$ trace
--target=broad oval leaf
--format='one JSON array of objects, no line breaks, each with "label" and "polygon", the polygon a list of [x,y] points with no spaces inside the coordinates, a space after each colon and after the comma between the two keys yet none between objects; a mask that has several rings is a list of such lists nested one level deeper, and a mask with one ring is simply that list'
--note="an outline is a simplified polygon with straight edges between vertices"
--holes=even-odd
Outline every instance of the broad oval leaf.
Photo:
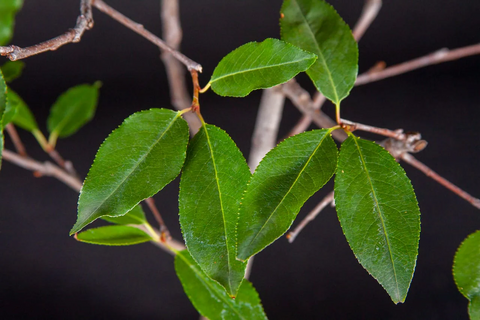
[{"label": "broad oval leaf", "polygon": [[236,49],[223,58],[215,69],[213,74],[209,83],[214,91],[221,96],[244,97],[254,90],[269,88],[287,81],[291,79],[299,73],[308,69],[315,61],[317,57],[313,54],[300,49],[292,45],[277,39],[269,38],[260,43],[256,42],[250,42]]},{"label": "broad oval leaf", "polygon": [[30,132],[34,132],[39,130],[38,125],[31,111],[27,105],[22,99],[19,95],[10,88],[8,88],[7,100],[8,108],[11,109],[16,109],[15,113],[11,121],[17,126],[21,128]]},{"label": "broad oval leaf", "polygon": [[380,283],[390,296],[394,303],[404,302],[413,276],[417,257],[420,232],[420,213],[413,188],[403,169],[387,151],[373,142],[360,139],[352,135],[342,143],[335,182],[335,201],[338,217],[345,236],[352,250],[362,266]]},{"label": "broad oval leaf", "polygon": [[322,0],[285,0],[281,9],[282,17],[280,21],[282,39],[303,49],[316,54],[318,59],[307,72],[317,89],[330,100],[337,105],[347,96],[354,85],[358,71],[358,47],[350,29],[331,5]]},{"label": "broad oval leaf", "polygon": [[133,245],[147,242],[152,240],[151,236],[145,232],[135,227],[116,225],[108,226],[90,229],[80,233],[76,234],[75,238],[79,241],[92,244],[112,246],[122,246]]},{"label": "broad oval leaf", "polygon": [[247,164],[242,154],[228,134],[219,128],[205,123],[189,144],[180,184],[179,207],[180,223],[187,248],[206,274],[223,285],[231,296],[235,295],[244,277],[246,264],[236,260],[235,239],[235,227],[238,217],[238,209],[243,194],[251,175]]},{"label": "broad oval leaf", "polygon": [[78,204],[78,218],[70,234],[74,234],[96,219],[103,216],[122,216],[131,210],[141,201],[152,196],[162,189],[179,174],[184,162],[188,140],[188,124],[181,118],[181,113],[163,109],[151,109],[146,111],[138,112],[127,118],[121,126],[112,132],[99,149],[94,162],[83,185]]},{"label": "broad oval leaf", "polygon": [[458,249],[454,259],[453,271],[454,279],[459,291],[470,301],[469,308],[470,319],[479,319],[480,313],[480,231],[477,231],[464,240]]},{"label": "broad oval leaf", "polygon": [[50,110],[50,114],[47,120],[47,127],[51,135],[49,140],[53,146],[55,144],[57,137],[67,137],[75,133],[84,125],[92,119],[95,113],[98,99],[100,83],[98,82],[92,85],[85,84],[73,87],[61,94]]},{"label": "broad oval leaf", "polygon": [[189,299],[200,314],[211,320],[267,320],[257,292],[248,280],[244,280],[239,288],[237,297],[233,300],[218,283],[212,280],[201,270],[200,266],[196,263],[187,250],[177,253],[175,260],[175,270]]},{"label": "broad oval leaf", "polygon": [[22,61],[7,61],[6,63],[1,66],[2,73],[4,74],[4,78],[7,83],[9,83],[16,79],[20,77],[25,66],[25,63]]},{"label": "broad oval leaf", "polygon": [[4,114],[6,109],[7,101],[7,87],[2,74],[1,69],[0,71],[0,169],[1,167],[1,163],[4,146],[3,124]]},{"label": "broad oval leaf", "polygon": [[19,11],[23,4],[23,0],[1,0],[0,3],[0,46],[7,44],[11,39],[13,34],[14,22],[14,18],[15,14]]},{"label": "broad oval leaf", "polygon": [[306,132],[287,139],[274,148],[266,155],[257,168],[246,190],[240,209],[237,231],[237,259],[246,260],[269,245],[288,230],[304,203],[332,177],[336,168],[338,151],[329,130],[323,129]]},{"label": "broad oval leaf", "polygon": [[103,216],[102,219],[111,223],[122,225],[141,225],[147,222],[145,215],[145,214],[141,205],[142,204],[139,204],[136,206],[126,214],[122,216],[117,217]]}]

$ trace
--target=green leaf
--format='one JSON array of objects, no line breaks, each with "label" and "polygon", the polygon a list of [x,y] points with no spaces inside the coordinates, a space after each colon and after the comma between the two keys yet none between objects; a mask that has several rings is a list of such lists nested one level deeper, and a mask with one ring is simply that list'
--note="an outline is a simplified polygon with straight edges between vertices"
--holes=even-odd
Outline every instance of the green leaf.
[{"label": "green leaf", "polygon": [[198,132],[189,145],[180,185],[179,206],[180,221],[186,245],[192,255],[207,275],[221,284],[231,296],[235,295],[244,277],[246,264],[236,260],[235,239],[235,227],[238,217],[238,208],[243,194],[251,175],[247,164],[242,154],[233,141],[226,132],[214,126],[206,124]]},{"label": "green leaf", "polygon": [[21,128],[30,132],[39,131],[38,126],[34,116],[25,102],[21,99],[19,95],[10,88],[8,88],[8,93],[7,97],[10,110],[11,109],[16,109],[16,111],[12,121],[15,125]]},{"label": "green leaf", "polygon": [[235,320],[239,319],[248,320],[263,320],[267,319],[263,310],[258,294],[253,286],[248,280],[244,280],[239,288],[237,297],[233,300],[218,283],[210,279],[201,269],[191,256],[187,250],[177,253],[175,260],[175,269],[185,291],[190,300],[199,313],[210,320]]},{"label": "green leaf", "polygon": [[358,70],[358,47],[348,26],[342,19],[331,5],[322,0],[285,0],[281,9],[282,17],[280,21],[282,39],[317,55],[318,59],[307,73],[319,91],[337,105],[347,96],[354,85]]},{"label": "green leaf", "polygon": [[130,211],[126,214],[122,216],[117,217],[103,216],[102,219],[109,222],[116,224],[123,225],[141,225],[147,222],[144,211],[143,210],[141,204],[139,204],[136,206]]},{"label": "green leaf", "polygon": [[11,103],[10,99],[11,93],[10,94],[11,89],[9,88],[7,88],[7,97],[6,108],[3,117],[2,127],[5,128],[5,126],[11,122],[15,116],[17,112],[17,110],[16,105]]},{"label": "green leaf", "polygon": [[305,71],[314,63],[317,58],[314,54],[302,50],[292,45],[276,39],[267,39],[260,43],[254,42],[248,43],[236,49],[223,58],[215,69],[213,74],[209,83],[214,91],[221,96],[244,97],[254,90],[269,88],[287,81],[291,79],[299,73]]},{"label": "green leaf", "polygon": [[147,233],[135,227],[116,225],[90,229],[77,234],[75,237],[78,241],[84,242],[92,244],[112,246],[121,246],[134,245],[150,241],[153,239]]},{"label": "green leaf", "polygon": [[4,146],[3,124],[4,114],[6,109],[7,101],[7,87],[2,74],[1,69],[0,71],[0,125],[0,137],[0,169],[1,167],[1,163]]},{"label": "green leaf", "polygon": [[53,146],[55,144],[57,137],[67,137],[75,133],[84,125],[92,119],[95,113],[98,99],[100,83],[96,83],[92,85],[85,84],[73,87],[68,90],[59,97],[52,107],[47,122],[48,129],[51,134],[49,140]]},{"label": "green leaf", "polygon": [[363,267],[380,283],[390,296],[394,303],[404,302],[413,276],[417,257],[420,232],[420,213],[413,188],[403,169],[387,151],[373,142],[360,139],[351,135],[342,145],[340,153],[335,181],[335,201],[339,220],[346,238],[355,255]]},{"label": "green leaf", "polygon": [[237,259],[245,260],[262,250],[287,231],[293,222],[304,203],[330,179],[334,173],[336,168],[338,150],[328,129],[305,132],[287,139],[269,152],[258,166],[248,186],[241,205],[237,230]]},{"label": "green leaf", "polygon": [[453,271],[454,279],[459,291],[470,301],[469,308],[470,319],[479,319],[480,313],[480,231],[477,231],[464,240],[458,249],[454,259]]},{"label": "green leaf", "polygon": [[83,185],[78,204],[78,218],[70,234],[74,234],[96,219],[103,216],[112,216],[116,217],[124,215],[131,210],[141,201],[154,195],[175,178],[179,174],[185,159],[189,133],[187,123],[181,118],[181,113],[163,109],[151,109],[146,111],[138,112],[127,118],[121,126],[112,132],[99,149],[94,162]]},{"label": "green leaf", "polygon": [[25,63],[22,61],[8,61],[0,67],[4,75],[5,80],[8,84],[9,83],[16,79],[20,77],[25,66]]},{"label": "green leaf", "polygon": [[1,0],[0,3],[0,46],[7,44],[11,40],[13,33],[14,22],[14,18],[15,14],[19,11],[23,4],[23,0]]}]

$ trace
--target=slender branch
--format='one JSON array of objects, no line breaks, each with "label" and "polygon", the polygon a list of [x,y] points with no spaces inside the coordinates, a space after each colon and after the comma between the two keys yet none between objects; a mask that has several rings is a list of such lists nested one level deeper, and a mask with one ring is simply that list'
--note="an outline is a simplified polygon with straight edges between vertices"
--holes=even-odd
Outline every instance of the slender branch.
[{"label": "slender branch", "polygon": [[161,49],[168,52],[174,56],[178,60],[186,66],[189,71],[195,70],[202,73],[202,66],[198,63],[192,60],[181,53],[175,50],[166,44],[163,40],[156,36],[152,33],[144,28],[144,26],[135,22],[113,8],[108,5],[102,0],[95,0],[92,5],[102,12],[106,14],[115,20],[148,40],[159,47]]},{"label": "slender branch", "polygon": [[377,72],[368,72],[359,76],[356,81],[355,85],[361,85],[381,80],[386,78],[391,77],[411,71],[431,65],[449,61],[457,60],[466,57],[480,54],[480,44],[468,46],[452,50],[444,48],[430,54],[399,64],[389,67]]},{"label": "slender branch", "polygon": [[252,138],[251,149],[248,162],[251,172],[254,172],[256,168],[265,155],[276,145],[279,125],[281,121],[285,98],[279,86],[263,90],[259,109],[253,134]]},{"label": "slender branch", "polygon": [[13,61],[22,59],[41,53],[48,51],[53,51],[66,44],[79,42],[84,32],[92,28],[94,24],[93,20],[91,6],[92,8],[92,0],[81,0],[80,7],[80,11],[81,13],[77,20],[75,27],[69,30],[63,34],[54,38],[38,44],[29,47],[23,48],[13,45],[4,47],[0,47],[0,55],[6,56]]},{"label": "slender branch", "polygon": [[295,229],[287,234],[287,238],[290,243],[292,243],[298,235],[306,226],[310,221],[314,220],[319,213],[328,205],[334,201],[334,192],[332,191],[304,218],[295,228]]},{"label": "slender branch", "polygon": [[360,130],[377,134],[396,139],[397,140],[404,140],[407,136],[404,134],[402,129],[400,129],[393,131],[388,129],[375,127],[372,126],[359,123],[352,122],[344,119],[341,119],[341,123],[342,127],[350,131]]},{"label": "slender branch", "polygon": [[15,148],[20,156],[24,157],[28,156],[24,145],[21,140],[15,127],[12,123],[8,123],[5,128],[11,139],[13,143]]},{"label": "slender branch", "polygon": [[[184,69],[180,62],[169,52],[163,50],[161,57],[166,69],[170,91],[171,101],[172,105],[178,110],[182,110],[190,107],[191,99],[188,93],[185,80],[185,74]],[[161,7],[161,13],[163,36],[167,45],[169,45],[174,50],[179,51],[182,38],[182,32],[179,14],[179,5],[178,0],[162,0]],[[189,125],[191,134],[193,135],[201,128],[201,123],[197,116],[193,113],[187,113],[183,115]]]},{"label": "slender branch", "polygon": [[363,9],[362,13],[357,23],[354,28],[353,33],[354,38],[358,42],[375,19],[377,16],[380,9],[382,5],[382,0],[366,0]]},{"label": "slender branch", "polygon": [[155,204],[155,203],[154,199],[150,197],[145,200],[145,201],[153,214],[156,220],[160,227],[160,241],[164,243],[169,240],[171,240],[171,236],[169,231],[162,217]]},{"label": "slender branch", "polygon": [[400,157],[401,159],[419,170],[443,186],[456,194],[467,201],[474,206],[480,210],[480,199],[476,198],[472,196],[455,185],[449,181],[442,177],[427,166],[408,153],[403,153]]}]

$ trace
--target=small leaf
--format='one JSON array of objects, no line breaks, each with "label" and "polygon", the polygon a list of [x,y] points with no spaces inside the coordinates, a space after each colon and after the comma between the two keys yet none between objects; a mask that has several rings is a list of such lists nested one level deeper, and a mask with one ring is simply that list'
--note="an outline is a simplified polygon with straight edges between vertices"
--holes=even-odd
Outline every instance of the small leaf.
[{"label": "small leaf", "polygon": [[244,277],[246,264],[236,260],[235,239],[235,227],[238,217],[238,208],[245,188],[251,175],[247,164],[242,154],[233,141],[226,132],[214,126],[205,124],[192,140],[188,148],[187,157],[181,178],[179,200],[179,209],[180,221],[186,245],[192,255],[207,275],[221,284],[231,296],[235,295]]},{"label": "small leaf", "polygon": [[306,70],[313,64],[317,57],[313,54],[302,50],[292,45],[276,39],[267,39],[260,43],[254,42],[248,43],[236,49],[223,58],[215,69],[213,74],[209,83],[214,91],[221,96],[244,97],[254,90],[269,88],[287,81],[291,79],[299,73]]},{"label": "small leaf", "polygon": [[8,61],[0,67],[4,75],[5,80],[8,84],[9,83],[16,79],[20,77],[25,66],[25,63],[22,61]]},{"label": "small leaf", "polygon": [[136,206],[130,211],[126,214],[122,216],[117,217],[103,216],[102,219],[109,222],[116,224],[123,225],[141,225],[145,223],[146,219],[145,214],[142,208],[141,204],[139,204]]},{"label": "small leaf", "polygon": [[63,138],[72,135],[93,118],[97,106],[100,83],[96,83],[92,85],[84,84],[71,88],[61,95],[54,104],[51,109],[50,114],[47,120],[47,127],[52,136],[48,139],[54,146],[57,137]]},{"label": "small leaf", "polygon": [[11,40],[13,33],[14,22],[14,18],[15,14],[19,11],[23,4],[23,0],[1,0],[0,3],[0,46],[7,44]]},{"label": "small leaf", "polygon": [[151,109],[147,111],[138,112],[127,118],[121,126],[112,132],[99,149],[94,162],[85,181],[80,195],[78,207],[78,220],[71,231],[72,235],[98,218],[104,216],[112,216],[116,217],[124,215],[131,210],[141,201],[154,195],[179,175],[185,159],[189,133],[187,123],[182,118],[180,113],[164,109]]},{"label": "small leaf", "polygon": [[242,201],[237,228],[237,259],[245,260],[262,250],[286,232],[293,222],[304,203],[330,179],[334,173],[336,168],[338,150],[328,129],[305,132],[287,139],[269,152],[258,166],[248,186]]},{"label": "small leaf", "polygon": [[3,120],[2,127],[5,128],[5,126],[11,122],[15,116],[17,111],[16,105],[11,103],[10,99],[11,93],[10,94],[11,89],[9,88],[7,88],[7,97],[6,108],[3,116]]},{"label": "small leaf", "polygon": [[307,72],[317,89],[336,105],[347,96],[354,85],[358,70],[358,47],[350,29],[331,5],[322,0],[285,0],[281,9],[282,17],[280,21],[282,39],[303,49],[316,54],[319,58]]},{"label": "small leaf", "polygon": [[1,167],[1,163],[4,146],[3,124],[4,114],[6,110],[7,102],[7,87],[3,77],[1,70],[0,71],[0,125],[0,169]]},{"label": "small leaf", "polygon": [[92,244],[112,246],[121,246],[134,245],[150,241],[153,239],[147,233],[135,227],[116,225],[108,226],[90,229],[76,235],[76,240]]},{"label": "small leaf", "polygon": [[30,132],[39,131],[38,126],[34,116],[25,102],[21,99],[19,95],[14,92],[11,88],[8,88],[7,103],[11,106],[8,108],[12,108],[16,109],[15,115],[12,120],[15,125],[21,128]]},{"label": "small leaf", "polygon": [[470,301],[469,308],[470,319],[479,319],[480,313],[480,230],[467,237],[463,242],[458,249],[454,259],[453,271],[454,279],[459,291]]},{"label": "small leaf", "polygon": [[342,145],[340,153],[335,181],[335,201],[339,220],[346,238],[352,250],[362,266],[380,283],[390,296],[394,303],[404,302],[413,276],[417,257],[420,232],[420,213],[413,188],[403,169],[387,151],[373,142],[360,139],[351,135]]},{"label": "small leaf", "polygon": [[210,320],[236,320],[240,319],[245,320],[265,320],[267,319],[263,310],[258,294],[253,286],[248,280],[244,280],[239,288],[237,297],[233,300],[218,283],[210,279],[201,269],[191,256],[187,250],[177,253],[175,260],[175,269],[185,291],[190,300],[199,313]]}]

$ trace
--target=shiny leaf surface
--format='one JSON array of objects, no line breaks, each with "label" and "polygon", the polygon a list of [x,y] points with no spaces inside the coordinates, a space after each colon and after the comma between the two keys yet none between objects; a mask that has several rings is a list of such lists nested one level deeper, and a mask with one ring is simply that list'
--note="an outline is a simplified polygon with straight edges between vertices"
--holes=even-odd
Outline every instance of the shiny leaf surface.
[{"label": "shiny leaf surface", "polygon": [[108,226],[90,229],[77,234],[75,238],[79,241],[92,244],[112,246],[124,246],[138,244],[150,241],[152,238],[147,233],[137,228],[128,226],[116,225],[114,226]]}]

